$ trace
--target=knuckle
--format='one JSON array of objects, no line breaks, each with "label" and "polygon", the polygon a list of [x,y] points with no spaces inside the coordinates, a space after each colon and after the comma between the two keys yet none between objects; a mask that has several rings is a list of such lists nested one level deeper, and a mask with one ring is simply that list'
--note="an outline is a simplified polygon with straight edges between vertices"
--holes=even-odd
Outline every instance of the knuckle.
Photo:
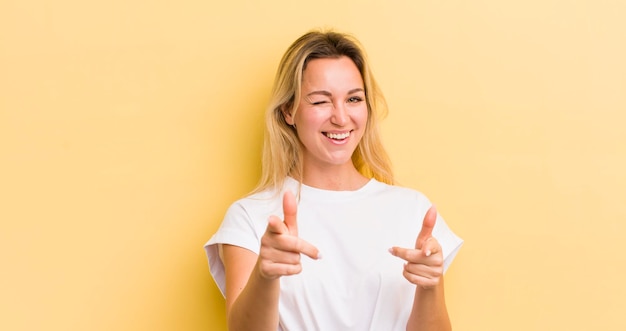
[{"label": "knuckle", "polygon": [[262,277],[268,279],[272,279],[277,277],[272,267],[271,268],[271,264],[262,262],[259,267],[259,272]]},{"label": "knuckle", "polygon": [[438,283],[438,278],[434,279],[432,278],[428,278],[430,279],[424,279],[420,280],[420,284],[419,285],[424,289],[432,289],[436,287]]},{"label": "knuckle", "polygon": [[438,267],[443,266],[443,261],[444,263],[443,257],[439,254],[433,256],[433,265]]},{"label": "knuckle", "polygon": [[298,263],[298,264],[289,265],[286,270],[286,275],[293,275],[298,274],[302,271],[302,267],[301,264]]},{"label": "knuckle", "polygon": [[286,262],[292,264],[299,264],[301,259],[301,258],[300,254],[292,253],[288,253],[288,255],[286,258]]},{"label": "knuckle", "polygon": [[295,251],[300,252],[302,250],[303,246],[303,241],[298,238],[297,237],[293,244],[293,247]]},{"label": "knuckle", "polygon": [[441,278],[437,277],[435,278],[430,280],[429,285],[428,283],[429,289],[431,289],[437,287],[439,283],[439,279]]}]

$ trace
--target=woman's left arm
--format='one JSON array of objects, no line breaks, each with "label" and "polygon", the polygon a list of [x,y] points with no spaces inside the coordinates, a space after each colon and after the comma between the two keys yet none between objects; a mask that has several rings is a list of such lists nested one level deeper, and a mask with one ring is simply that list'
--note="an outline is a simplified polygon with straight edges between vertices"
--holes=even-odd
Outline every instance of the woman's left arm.
[{"label": "woman's left arm", "polygon": [[440,276],[436,285],[432,287],[426,286],[416,285],[415,294],[411,313],[408,321],[406,331],[412,331],[417,330],[424,331],[428,330],[447,331],[452,329],[445,302],[443,276]]},{"label": "woman's left arm", "polygon": [[410,316],[407,325],[407,331],[412,331],[416,330],[425,331],[431,330],[435,331],[447,331],[452,329],[445,303],[443,276],[443,255],[441,246],[431,234],[436,221],[437,213],[433,205],[426,213],[421,230],[416,241],[415,248],[411,249],[398,247],[393,247],[390,251],[393,255],[405,260],[403,275],[408,281],[416,285],[414,300]]}]

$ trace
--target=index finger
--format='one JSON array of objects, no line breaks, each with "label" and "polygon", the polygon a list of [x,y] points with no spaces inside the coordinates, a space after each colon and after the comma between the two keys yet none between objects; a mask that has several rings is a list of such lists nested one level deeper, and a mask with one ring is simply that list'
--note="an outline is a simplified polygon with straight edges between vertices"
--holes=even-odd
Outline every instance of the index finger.
[{"label": "index finger", "polygon": [[421,230],[416,240],[415,248],[421,249],[425,241],[432,236],[432,232],[436,222],[437,215],[437,211],[435,205],[432,205],[425,214]]},{"label": "index finger", "polygon": [[291,235],[298,236],[297,217],[297,204],[294,196],[291,191],[287,190],[284,194],[283,199],[283,204],[284,222],[288,229]]},{"label": "index finger", "polygon": [[313,245],[302,239],[298,238],[298,248],[299,252],[311,258],[316,260],[322,257],[318,249]]}]

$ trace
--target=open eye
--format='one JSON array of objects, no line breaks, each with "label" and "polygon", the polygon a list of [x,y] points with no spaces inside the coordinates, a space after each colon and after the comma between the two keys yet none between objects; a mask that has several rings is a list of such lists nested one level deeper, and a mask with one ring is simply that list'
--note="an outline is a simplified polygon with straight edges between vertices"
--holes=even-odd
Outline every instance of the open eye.
[{"label": "open eye", "polygon": [[363,101],[363,98],[356,96],[352,97],[351,96],[348,100],[349,103],[357,103]]}]

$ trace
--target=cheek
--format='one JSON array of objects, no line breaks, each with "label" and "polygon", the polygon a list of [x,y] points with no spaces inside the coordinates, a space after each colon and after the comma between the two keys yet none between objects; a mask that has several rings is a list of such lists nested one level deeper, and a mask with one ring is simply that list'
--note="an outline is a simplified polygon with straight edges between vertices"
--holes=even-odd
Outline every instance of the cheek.
[{"label": "cheek", "polygon": [[297,127],[300,128],[315,129],[315,127],[320,125],[323,121],[323,115],[321,112],[310,109],[306,109],[304,110],[298,111],[294,119]]},{"label": "cheek", "polygon": [[367,106],[363,106],[365,107],[360,107],[355,113],[353,116],[354,121],[358,123],[361,127],[363,127],[367,124],[368,120],[368,113]]}]

